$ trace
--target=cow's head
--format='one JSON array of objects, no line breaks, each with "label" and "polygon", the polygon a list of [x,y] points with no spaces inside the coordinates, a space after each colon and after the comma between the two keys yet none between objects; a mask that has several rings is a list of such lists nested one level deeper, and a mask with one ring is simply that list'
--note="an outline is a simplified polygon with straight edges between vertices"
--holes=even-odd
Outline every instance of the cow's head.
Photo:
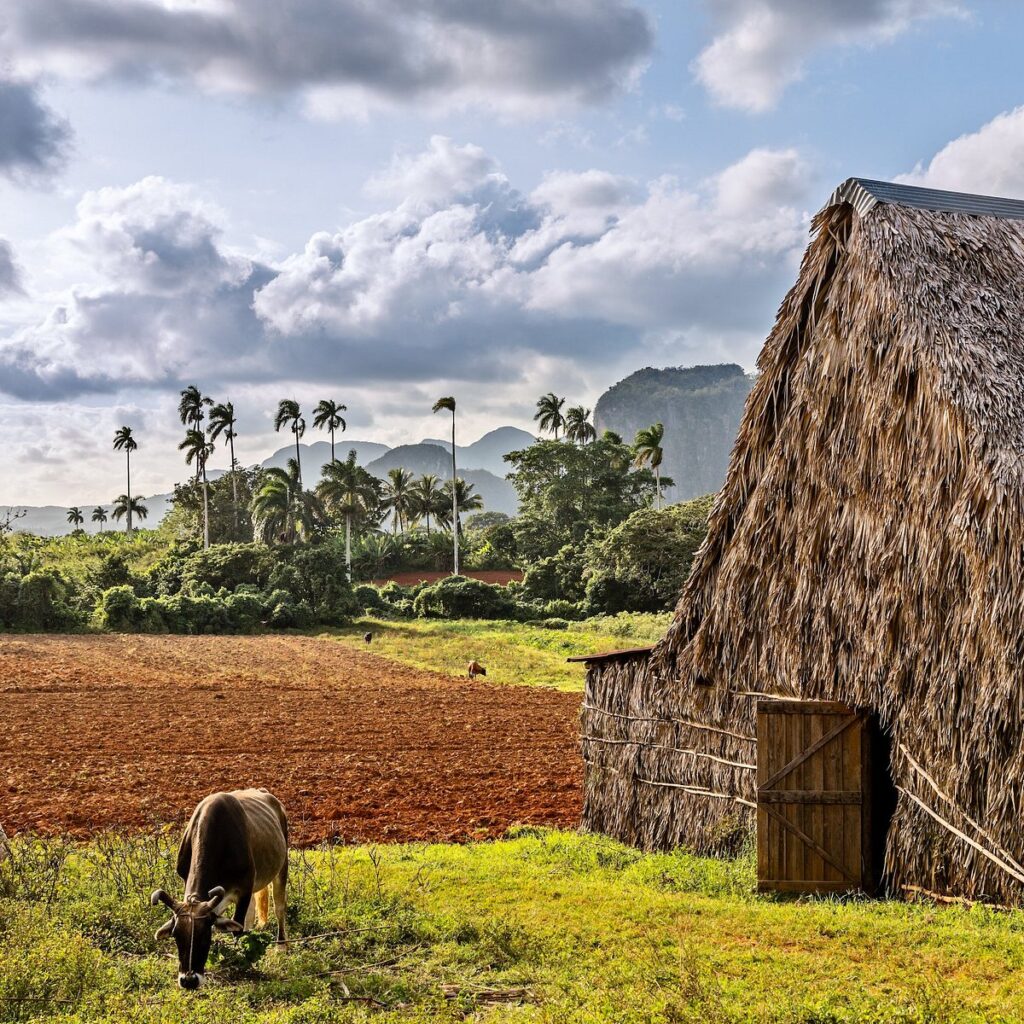
[{"label": "cow's head", "polygon": [[171,911],[172,917],[154,935],[159,940],[172,936],[177,946],[179,960],[178,984],[186,990],[196,990],[202,985],[214,927],[239,934],[244,929],[237,921],[219,915],[218,906],[224,895],[224,888],[216,887],[210,891],[208,899],[204,901],[193,895],[187,897],[184,903],[175,900],[163,890],[157,890],[152,894],[151,903],[155,906],[162,903]]}]

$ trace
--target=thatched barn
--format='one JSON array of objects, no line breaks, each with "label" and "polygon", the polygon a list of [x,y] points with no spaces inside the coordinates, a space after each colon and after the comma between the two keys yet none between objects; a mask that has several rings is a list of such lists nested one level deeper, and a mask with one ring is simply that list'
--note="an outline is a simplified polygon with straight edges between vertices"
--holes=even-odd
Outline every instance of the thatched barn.
[{"label": "thatched barn", "polygon": [[685,845],[702,852],[723,852],[753,827],[757,799],[755,710],[760,701],[789,698],[836,701],[874,713],[887,742],[886,765],[893,800],[881,833],[888,890],[914,888],[1011,903],[1024,901],[1024,219],[1024,203],[850,178],[812,221],[812,240],[758,361],[759,377],[747,401],[727,477],[667,636],[651,649],[589,658],[581,743],[586,764],[584,826],[648,849]]}]

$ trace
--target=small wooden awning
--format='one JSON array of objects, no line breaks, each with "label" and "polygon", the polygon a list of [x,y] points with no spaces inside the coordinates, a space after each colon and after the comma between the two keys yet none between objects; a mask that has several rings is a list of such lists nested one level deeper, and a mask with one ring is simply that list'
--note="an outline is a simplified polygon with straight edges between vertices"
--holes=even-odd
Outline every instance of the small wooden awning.
[{"label": "small wooden awning", "polygon": [[567,662],[582,662],[586,663],[607,661],[622,658],[628,658],[648,655],[653,650],[653,645],[585,655],[574,656],[567,658]]}]

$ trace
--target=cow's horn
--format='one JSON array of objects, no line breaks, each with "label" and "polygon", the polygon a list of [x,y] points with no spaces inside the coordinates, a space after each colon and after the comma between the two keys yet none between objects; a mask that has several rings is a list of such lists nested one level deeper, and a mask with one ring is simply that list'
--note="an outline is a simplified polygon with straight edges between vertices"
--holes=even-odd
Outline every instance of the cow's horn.
[{"label": "cow's horn", "polygon": [[168,907],[172,912],[176,912],[176,906],[175,902],[167,892],[161,889],[156,889],[151,896],[151,905],[156,906],[161,903]]},{"label": "cow's horn", "polygon": [[218,903],[225,894],[225,889],[221,886],[215,886],[209,890],[208,897],[205,905],[211,909],[215,908]]}]

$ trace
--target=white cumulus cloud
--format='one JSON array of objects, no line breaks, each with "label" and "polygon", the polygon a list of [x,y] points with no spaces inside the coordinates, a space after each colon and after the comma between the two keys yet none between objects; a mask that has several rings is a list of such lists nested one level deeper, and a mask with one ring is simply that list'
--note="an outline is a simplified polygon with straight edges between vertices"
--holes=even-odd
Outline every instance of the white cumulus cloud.
[{"label": "white cumulus cloud", "polygon": [[817,51],[834,47],[869,46],[891,41],[920,19],[959,13],[962,5],[951,0],[710,0],[719,31],[693,63],[693,73],[720,105],[757,113],[773,108],[786,88],[803,77],[805,62]]}]

